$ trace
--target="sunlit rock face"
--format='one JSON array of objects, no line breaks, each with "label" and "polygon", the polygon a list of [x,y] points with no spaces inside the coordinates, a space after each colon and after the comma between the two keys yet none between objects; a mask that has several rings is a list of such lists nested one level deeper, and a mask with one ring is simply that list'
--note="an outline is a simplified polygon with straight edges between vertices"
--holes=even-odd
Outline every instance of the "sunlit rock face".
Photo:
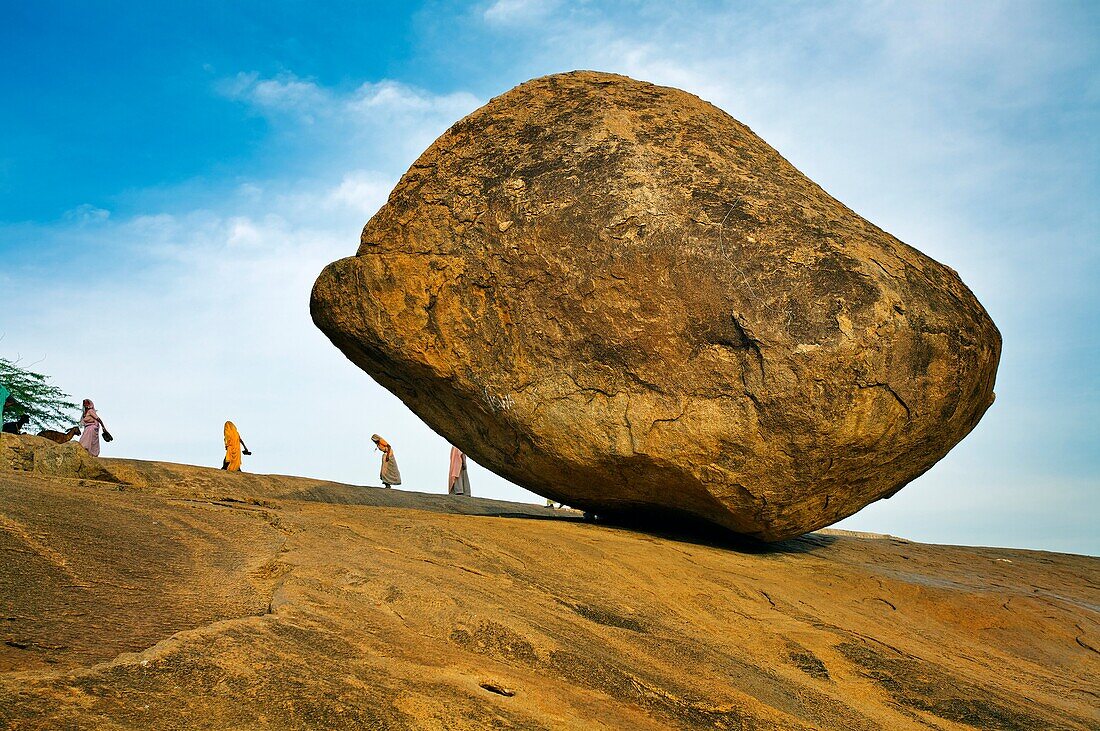
[{"label": "sunlit rock face", "polygon": [[329,264],[315,284],[311,305],[314,321],[347,356],[477,462],[542,495],[599,513],[691,514],[767,541],[783,539],[830,524],[897,490],[935,464],[971,430],[991,403],[1001,337],[984,309],[954,271],[882,231],[831,197],[743,124],[692,94],[601,72],[574,72],[535,79],[504,93],[453,126],[417,160],[364,230],[357,255]]}]

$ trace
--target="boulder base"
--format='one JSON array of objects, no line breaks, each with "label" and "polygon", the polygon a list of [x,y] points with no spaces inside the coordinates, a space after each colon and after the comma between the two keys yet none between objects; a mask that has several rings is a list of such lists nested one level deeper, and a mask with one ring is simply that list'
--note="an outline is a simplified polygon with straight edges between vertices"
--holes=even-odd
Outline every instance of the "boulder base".
[{"label": "boulder base", "polygon": [[347,356],[478,463],[539,494],[599,513],[690,514],[764,540],[779,540],[828,525],[897,490],[931,467],[974,427],[992,400],[1001,339],[995,325],[956,273],[867,222],[823,191],[739,121],[691,94],[614,75],[577,71],[532,80],[498,97],[454,125],[417,160],[364,230],[357,255],[329,264],[315,284],[311,305],[314,321]]}]

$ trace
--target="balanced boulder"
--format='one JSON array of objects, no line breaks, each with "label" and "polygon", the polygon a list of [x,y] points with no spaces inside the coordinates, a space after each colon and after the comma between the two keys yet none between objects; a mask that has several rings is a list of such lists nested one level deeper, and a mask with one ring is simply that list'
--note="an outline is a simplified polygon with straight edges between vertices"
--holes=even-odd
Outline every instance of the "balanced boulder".
[{"label": "balanced boulder", "polygon": [[347,356],[476,462],[541,495],[598,513],[689,514],[764,540],[779,540],[825,526],[893,493],[932,466],[970,431],[991,404],[1001,336],[983,308],[954,271],[880,230],[828,195],[744,125],[692,94],[611,74],[577,71],[535,79],[504,93],[454,125],[416,161],[364,230],[357,255],[330,264],[316,281],[310,306],[315,323]]}]

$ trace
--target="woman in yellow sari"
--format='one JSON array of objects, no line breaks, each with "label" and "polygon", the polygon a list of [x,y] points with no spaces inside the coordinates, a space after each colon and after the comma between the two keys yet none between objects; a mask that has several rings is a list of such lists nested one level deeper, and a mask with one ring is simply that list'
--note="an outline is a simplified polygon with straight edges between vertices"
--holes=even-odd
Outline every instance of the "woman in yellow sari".
[{"label": "woman in yellow sari", "polygon": [[224,442],[226,450],[226,454],[223,463],[222,469],[229,471],[240,471],[242,454],[247,455],[251,454],[242,440],[236,427],[231,421],[226,421],[224,427]]}]

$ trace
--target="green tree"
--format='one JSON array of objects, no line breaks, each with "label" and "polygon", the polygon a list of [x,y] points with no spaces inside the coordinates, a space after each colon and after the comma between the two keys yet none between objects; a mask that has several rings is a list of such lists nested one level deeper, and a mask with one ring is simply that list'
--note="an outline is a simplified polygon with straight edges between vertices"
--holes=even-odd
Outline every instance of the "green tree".
[{"label": "green tree", "polygon": [[57,387],[49,383],[48,376],[22,368],[6,358],[0,357],[0,382],[11,394],[16,403],[8,406],[3,410],[5,421],[10,421],[24,414],[28,415],[31,424],[41,429],[67,427],[77,422],[78,405],[70,400],[70,396]]}]

